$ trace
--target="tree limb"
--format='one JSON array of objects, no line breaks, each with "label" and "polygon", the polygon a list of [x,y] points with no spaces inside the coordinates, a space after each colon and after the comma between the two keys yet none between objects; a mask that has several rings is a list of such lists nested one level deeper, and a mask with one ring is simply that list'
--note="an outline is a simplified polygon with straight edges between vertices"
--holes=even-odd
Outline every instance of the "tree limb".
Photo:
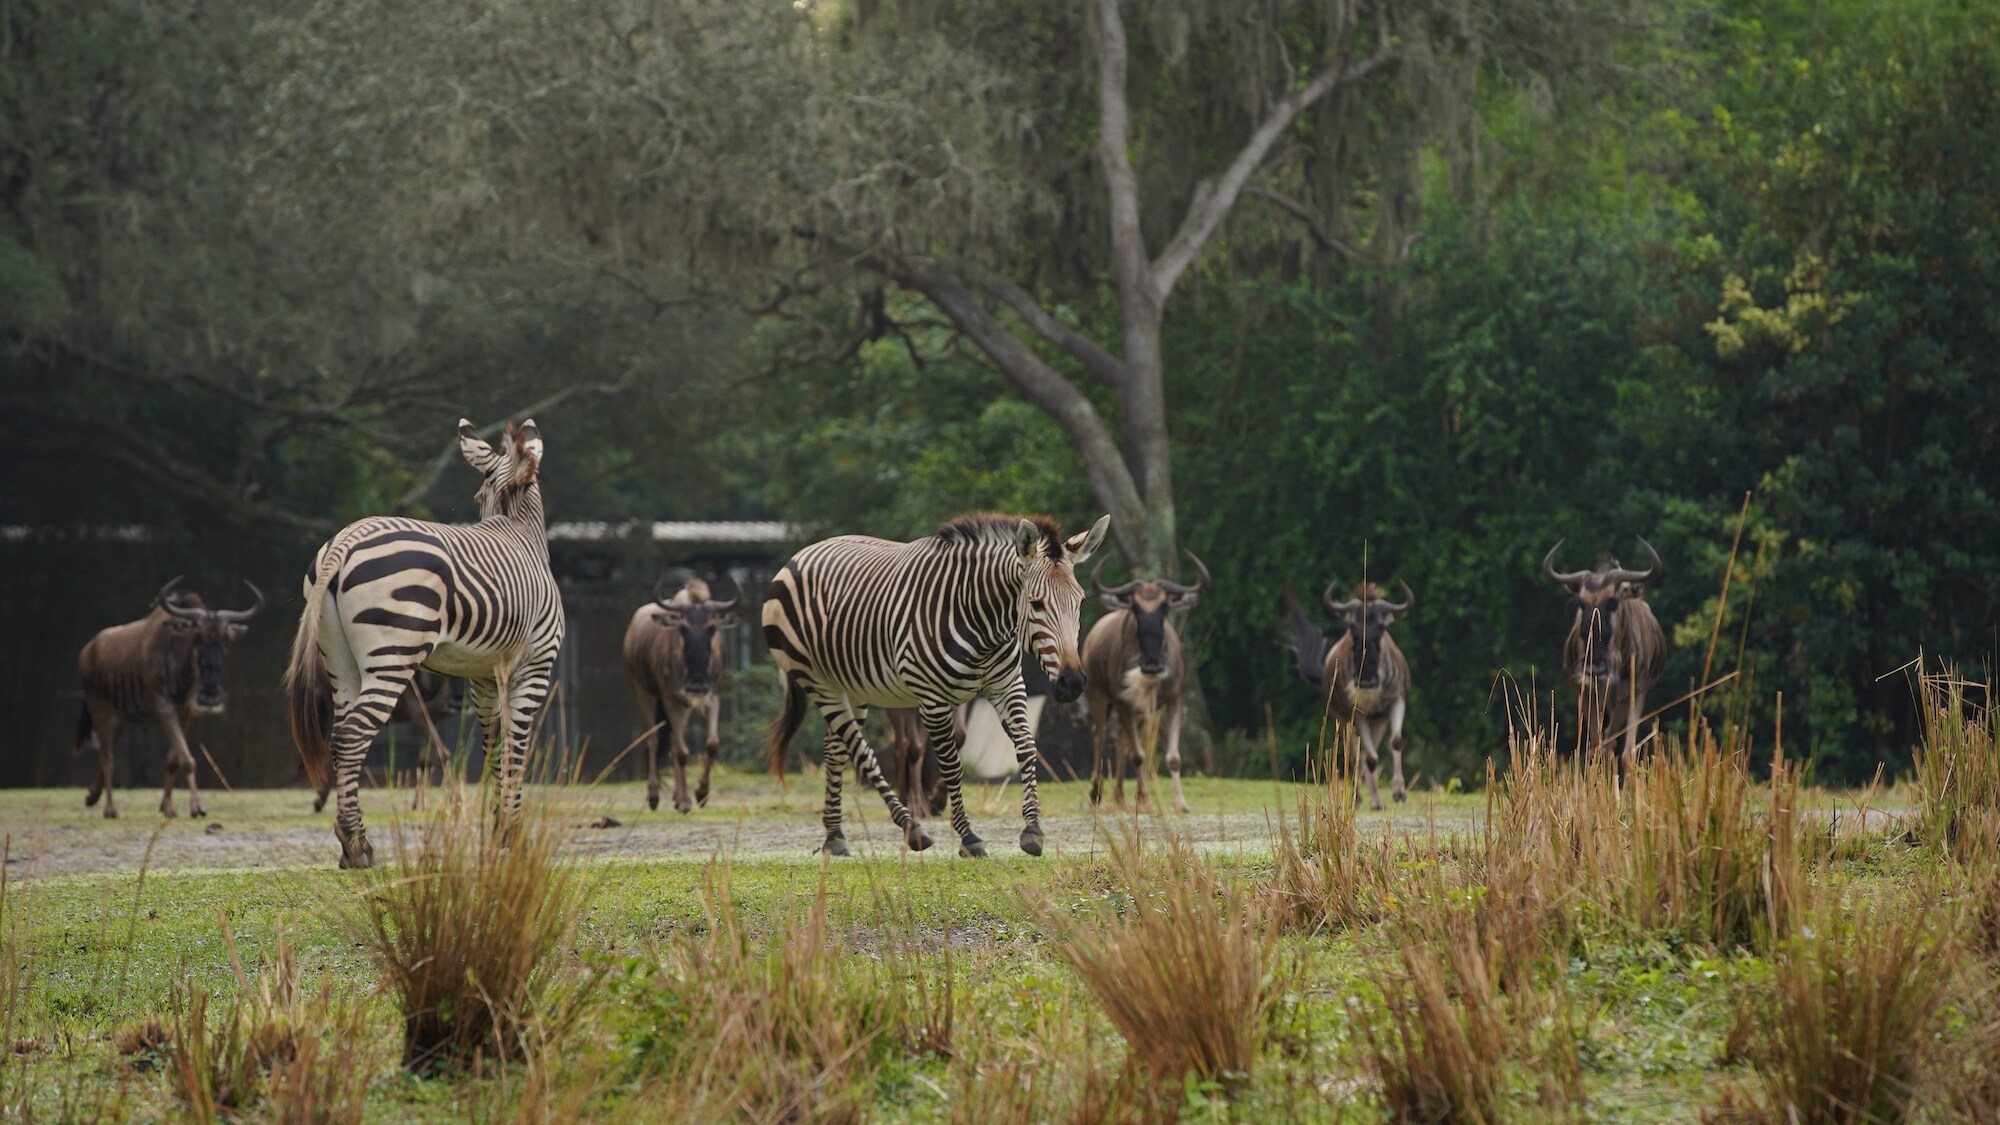
[{"label": "tree limb", "polygon": [[1100,135],[1098,149],[1109,198],[1112,270],[1115,284],[1124,293],[1143,297],[1156,308],[1163,298],[1147,265],[1138,198],[1138,181],[1129,156],[1129,104],[1127,92],[1127,42],[1118,0],[1098,0]]},{"label": "tree limb", "polygon": [[[1330,67],[1303,87],[1280,99],[1221,175],[1198,186],[1178,232],[1149,268],[1151,285],[1162,302],[1226,216],[1274,144],[1302,112],[1336,88],[1357,82],[1395,61],[1396,53],[1384,39],[1374,56],[1347,67]],[[1113,0],[1100,0],[1115,7]]]},{"label": "tree limb", "polygon": [[1033,296],[1010,280],[974,262],[955,259],[942,264],[964,280],[1014,311],[1020,319],[1045,340],[1066,352],[1094,376],[1115,387],[1122,384],[1128,372],[1125,364],[1087,335],[1063,323],[1043,309]]},{"label": "tree limb", "polygon": [[[489,440],[503,431],[510,419],[530,417],[553,408],[580,394],[616,395],[630,388],[639,373],[639,366],[634,364],[612,383],[576,384],[564,388],[516,411],[503,415],[502,419],[478,429],[479,437]],[[424,474],[394,505],[391,514],[403,515],[437,485],[454,460],[461,456],[458,439],[455,434],[452,440],[432,461]]]},{"label": "tree limb", "polygon": [[1349,244],[1335,236],[1318,213],[1301,201],[1263,185],[1251,184],[1242,189],[1245,195],[1264,200],[1289,213],[1305,223],[1314,240],[1324,249],[1331,251],[1346,262],[1359,259],[1359,252]]},{"label": "tree limb", "polygon": [[1031,402],[1055,419],[1075,443],[1097,496],[1110,506],[1114,532],[1122,543],[1135,543],[1146,519],[1146,510],[1120,450],[1094,405],[1077,387],[1047,365],[974,297],[957,276],[932,262],[919,259],[894,259],[881,264],[888,276],[926,296],[976,344],[992,364]]}]

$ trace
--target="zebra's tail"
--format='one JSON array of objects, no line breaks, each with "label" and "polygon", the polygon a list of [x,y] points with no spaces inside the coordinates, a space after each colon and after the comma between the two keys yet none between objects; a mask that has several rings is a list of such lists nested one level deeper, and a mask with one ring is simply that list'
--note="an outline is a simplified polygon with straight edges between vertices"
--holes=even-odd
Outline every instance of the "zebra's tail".
[{"label": "zebra's tail", "polygon": [[769,750],[773,771],[782,783],[785,776],[785,767],[790,744],[802,723],[807,709],[807,699],[803,684],[798,679],[787,677],[785,700],[781,713],[768,729],[770,739]]},{"label": "zebra's tail", "polygon": [[321,658],[318,639],[323,601],[330,578],[327,574],[318,575],[308,592],[283,682],[286,693],[291,732],[303,765],[315,788],[321,789],[331,768],[329,715],[318,699],[318,675]]},{"label": "zebra's tail", "polygon": [[1287,642],[1295,657],[1297,673],[1308,683],[1316,687],[1323,687],[1324,673],[1323,637],[1320,629],[1309,617],[1292,591],[1288,589],[1284,592],[1284,601],[1287,612]]}]

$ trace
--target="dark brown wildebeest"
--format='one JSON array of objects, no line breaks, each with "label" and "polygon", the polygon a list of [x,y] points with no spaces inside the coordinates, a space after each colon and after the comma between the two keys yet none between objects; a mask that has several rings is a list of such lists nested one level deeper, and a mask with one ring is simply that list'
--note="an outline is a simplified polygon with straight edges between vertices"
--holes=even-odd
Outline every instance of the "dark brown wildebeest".
[{"label": "dark brown wildebeest", "polygon": [[[648,736],[648,807],[657,809],[660,795],[659,764],[662,736],[666,737],[675,778],[674,808],[688,814],[695,804],[705,804],[710,791],[710,776],[719,752],[719,682],[726,660],[723,631],[737,624],[736,599],[713,601],[705,581],[691,577],[670,600],[658,597],[666,581],[655,587],[654,600],[635,610],[624,638],[622,653],[627,676],[643,723],[654,728]],[[683,732],[690,713],[703,710],[708,718],[704,766],[691,803],[685,778],[689,750]]]},{"label": "dark brown wildebeest", "polygon": [[[946,794],[938,757],[930,752],[929,739],[918,710],[911,708],[885,708],[892,734],[882,753],[883,765],[892,786],[906,806],[919,817],[940,815],[945,809]],[[954,734],[963,743],[963,707],[954,714]],[[919,793],[924,800],[916,800]]]},{"label": "dark brown wildebeest", "polygon": [[1177,633],[1167,618],[1172,611],[1192,608],[1210,585],[1210,575],[1199,558],[1188,552],[1201,577],[1192,587],[1166,580],[1132,581],[1107,589],[1093,571],[1092,582],[1101,603],[1111,611],[1094,623],[1085,640],[1082,660],[1087,681],[1086,695],[1093,742],[1092,804],[1100,803],[1106,766],[1103,744],[1107,732],[1111,737],[1110,768],[1116,776],[1115,799],[1122,804],[1125,767],[1130,764],[1136,772],[1138,805],[1147,803],[1147,783],[1153,772],[1153,744],[1141,734],[1142,722],[1157,733],[1164,723],[1165,762],[1173,781],[1177,811],[1188,812],[1182,786],[1179,741],[1183,709],[1184,658]]},{"label": "dark brown wildebeest", "polygon": [[[417,763],[428,774],[433,764],[445,765],[446,754],[441,746],[433,745],[438,725],[461,708],[462,698],[461,681],[419,668],[410,686],[398,700],[382,728],[386,731],[390,723],[401,722],[411,725],[419,733]],[[319,674],[317,704],[326,728],[331,728],[335,703],[332,683],[322,667]],[[334,771],[323,771],[315,784],[314,813],[322,810],[332,789]]]},{"label": "dark brown wildebeest", "polygon": [[1645,586],[1664,572],[1659,554],[1643,537],[1637,540],[1652,561],[1647,571],[1624,570],[1615,559],[1607,559],[1590,571],[1559,572],[1554,569],[1554,559],[1563,542],[1559,541],[1542,560],[1545,576],[1572,590],[1572,623],[1563,643],[1561,657],[1564,674],[1578,690],[1583,746],[1598,749],[1623,728],[1623,754],[1629,758],[1637,744],[1637,727],[1646,694],[1657,684],[1664,670],[1665,644],[1662,630],[1644,597]]},{"label": "dark brown wildebeest", "polygon": [[[1379,750],[1385,742],[1392,758],[1392,797],[1399,803],[1407,798],[1401,757],[1404,743],[1402,732],[1411,677],[1407,660],[1386,629],[1411,608],[1414,598],[1406,584],[1398,582],[1404,600],[1397,604],[1384,599],[1381,588],[1363,582],[1348,600],[1335,599],[1336,584],[1329,584],[1322,594],[1323,605],[1343,624],[1322,634],[1289,590],[1284,596],[1292,622],[1291,644],[1302,679],[1327,693],[1332,718],[1353,724],[1360,740],[1372,809],[1383,809],[1378,786]],[[1326,636],[1340,635],[1321,657]]]},{"label": "dark brown wildebeest", "polygon": [[227,646],[242,636],[265,600],[259,590],[245,580],[256,600],[248,610],[208,610],[197,593],[174,591],[181,579],[177,577],[160,590],[146,618],[100,631],[82,648],[78,663],[84,698],[72,754],[94,743],[99,763],[85,800],[88,808],[103,798],[105,818],[118,816],[112,791],[113,755],[121,727],[159,725],[167,735],[166,776],[160,812],[175,817],[173,794],[177,780],[185,778],[191,816],[205,817],[185,730],[196,716],[224,710],[222,663]]}]

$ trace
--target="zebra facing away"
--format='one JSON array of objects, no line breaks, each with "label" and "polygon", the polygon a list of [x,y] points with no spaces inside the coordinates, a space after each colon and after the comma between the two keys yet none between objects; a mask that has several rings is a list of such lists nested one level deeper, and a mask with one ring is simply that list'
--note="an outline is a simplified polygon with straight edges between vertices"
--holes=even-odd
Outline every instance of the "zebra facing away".
[{"label": "zebra facing away", "polygon": [[979,696],[991,701],[1011,739],[1022,776],[1023,851],[1038,856],[1044,850],[1035,772],[1036,747],[1030,724],[1019,655],[1030,652],[1050,676],[1057,701],[1073,701],[1086,685],[1078,653],[1079,613],[1084,592],[1073,570],[1100,548],[1110,517],[1067,539],[1047,517],[976,515],[950,520],[930,536],[907,544],[847,535],[812,544],[794,555],[771,582],[762,611],[766,641],[786,683],[786,696],[770,748],[778,772],[810,701],[827,723],[825,746],[824,852],[847,855],[841,816],[842,773],[847,760],[878,791],[911,850],[926,850],[932,841],[886,780],[861,732],[870,706],[917,708],[938,758],[962,855],[987,855],[966,814],[953,720],[956,707]]},{"label": "zebra facing away", "polygon": [[[550,676],[565,629],[561,600],[549,564],[543,503],[538,482],[544,444],[532,419],[510,428],[499,450],[480,438],[469,420],[457,425],[461,453],[486,478],[475,496],[482,519],[472,525],[448,525],[394,517],[372,517],[350,524],[319,549],[285,680],[294,739],[308,771],[318,782],[331,756],[337,784],[336,836],[342,844],[341,868],[372,866],[358,799],[361,770],[369,745],[420,668],[464,679],[480,720],[503,825],[518,812],[530,727],[549,694]],[[335,706],[330,731],[314,699],[315,666],[321,659],[334,686]]]}]

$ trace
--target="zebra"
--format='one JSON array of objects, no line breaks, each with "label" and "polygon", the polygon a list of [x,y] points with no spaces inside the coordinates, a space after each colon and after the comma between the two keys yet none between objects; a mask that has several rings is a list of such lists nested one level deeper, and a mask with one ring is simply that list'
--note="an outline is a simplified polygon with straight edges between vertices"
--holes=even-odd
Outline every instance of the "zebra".
[{"label": "zebra", "polygon": [[[551,572],[539,478],[544,443],[532,419],[510,428],[499,450],[480,438],[471,422],[461,419],[457,427],[461,453],[486,478],[475,496],[482,518],[474,525],[447,525],[395,517],[370,517],[351,524],[319,548],[285,679],[294,741],[317,784],[331,755],[337,778],[336,836],[342,845],[340,868],[367,868],[373,863],[357,796],[366,749],[420,668],[465,679],[485,737],[501,823],[509,827],[518,812],[530,727],[549,694],[551,673],[565,629],[559,590]],[[314,700],[315,667],[322,658],[334,686],[336,706],[330,732]]]},{"label": "zebra", "polygon": [[1086,686],[1077,648],[1082,590],[1073,570],[1101,547],[1110,517],[1067,539],[1049,518],[971,514],[949,521],[928,537],[904,544],[861,536],[842,536],[807,546],[791,558],[771,581],[761,613],[766,639],[787,686],[782,714],[773,726],[770,753],[781,777],[785,754],[810,702],[827,722],[825,745],[824,853],[848,855],[841,815],[842,771],[849,758],[881,796],[911,850],[923,851],[933,842],[884,777],[861,731],[870,706],[917,708],[939,760],[962,855],[979,859],[987,854],[966,815],[953,719],[957,706],[981,695],[992,703],[1013,743],[1022,777],[1023,852],[1040,856],[1043,846],[1032,733],[1019,655],[1026,650],[1049,672],[1058,701],[1074,701]]}]

